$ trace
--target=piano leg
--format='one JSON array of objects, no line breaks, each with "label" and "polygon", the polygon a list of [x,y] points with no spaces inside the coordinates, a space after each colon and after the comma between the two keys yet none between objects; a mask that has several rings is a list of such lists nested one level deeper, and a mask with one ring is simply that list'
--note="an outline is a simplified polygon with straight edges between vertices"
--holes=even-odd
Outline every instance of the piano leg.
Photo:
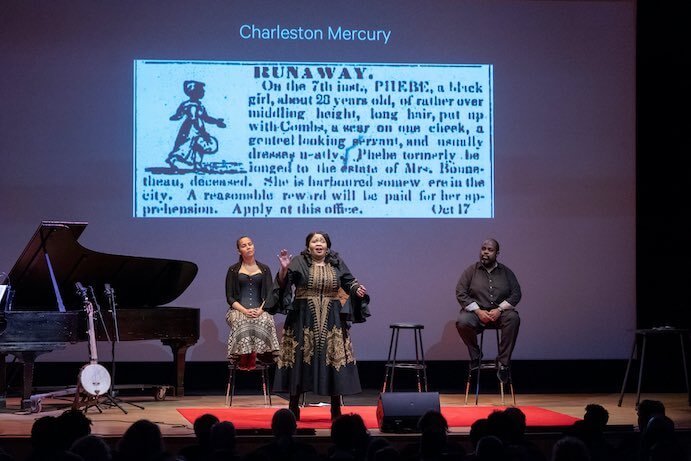
[{"label": "piano leg", "polygon": [[[21,409],[26,409],[25,401],[29,399],[32,394],[33,386],[34,367],[36,356],[46,351],[14,351],[9,352],[20,360],[22,368],[22,376],[21,405]],[[7,372],[6,359],[8,354],[5,352],[0,352],[0,408],[6,408],[7,389],[8,385],[7,380]]]},{"label": "piano leg", "polygon": [[176,396],[180,397],[184,396],[185,359],[187,349],[192,345],[182,340],[168,339],[162,341],[162,343],[170,347],[173,354],[173,360],[175,372],[175,384]]},{"label": "piano leg", "polygon": [[32,394],[33,388],[33,381],[35,362],[37,356],[45,351],[24,351],[15,353],[22,363],[23,374],[23,379],[21,397],[21,402],[20,409],[27,409],[26,404],[29,400]]},{"label": "piano leg", "polygon": [[8,354],[12,355],[19,361],[22,368],[21,403],[21,409],[29,409],[29,402],[32,395],[34,372],[36,358],[40,355],[57,349],[61,349],[65,347],[65,343],[59,343],[46,342],[42,343],[28,343],[22,344],[20,348],[13,345],[5,344],[0,352],[0,408],[5,407],[8,388],[6,359]]}]

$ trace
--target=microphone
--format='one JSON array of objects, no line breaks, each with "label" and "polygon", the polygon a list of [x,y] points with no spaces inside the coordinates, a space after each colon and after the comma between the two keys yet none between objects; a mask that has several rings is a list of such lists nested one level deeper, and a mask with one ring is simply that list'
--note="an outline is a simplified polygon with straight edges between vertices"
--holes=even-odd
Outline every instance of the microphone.
[{"label": "microphone", "polygon": [[82,298],[87,299],[87,291],[85,287],[79,282],[77,281],[75,284],[77,290],[77,294],[81,296]]}]

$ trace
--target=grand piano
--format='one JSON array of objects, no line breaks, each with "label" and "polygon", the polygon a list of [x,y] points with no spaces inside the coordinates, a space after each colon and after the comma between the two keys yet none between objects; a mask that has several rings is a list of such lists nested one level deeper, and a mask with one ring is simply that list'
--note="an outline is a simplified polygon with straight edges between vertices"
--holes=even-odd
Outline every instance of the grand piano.
[{"label": "grand piano", "polygon": [[[198,269],[197,265],[187,261],[101,253],[83,247],[78,240],[88,223],[43,221],[38,227],[5,280],[0,282],[10,286],[11,292],[5,294],[5,302],[0,314],[0,408],[5,406],[7,394],[6,358],[8,354],[15,356],[22,365],[22,409],[32,393],[34,364],[39,355],[64,348],[69,344],[88,340],[87,318],[82,298],[75,287],[77,283],[90,288],[97,304],[101,306],[101,322],[96,322],[95,331],[98,340],[116,340],[116,334],[120,341],[159,340],[172,350],[176,396],[184,396],[185,357],[187,349],[199,340],[200,318],[198,308],[167,306],[184,292],[196,276]],[[112,289],[109,301],[105,286]]]}]

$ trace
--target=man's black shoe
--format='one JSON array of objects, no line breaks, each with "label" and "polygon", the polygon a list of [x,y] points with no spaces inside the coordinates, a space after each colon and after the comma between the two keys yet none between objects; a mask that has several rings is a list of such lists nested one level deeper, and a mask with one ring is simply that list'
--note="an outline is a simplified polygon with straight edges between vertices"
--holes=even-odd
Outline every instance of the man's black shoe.
[{"label": "man's black shoe", "polygon": [[510,371],[508,366],[500,365],[498,370],[497,371],[497,377],[501,382],[505,384],[509,382],[510,380]]}]

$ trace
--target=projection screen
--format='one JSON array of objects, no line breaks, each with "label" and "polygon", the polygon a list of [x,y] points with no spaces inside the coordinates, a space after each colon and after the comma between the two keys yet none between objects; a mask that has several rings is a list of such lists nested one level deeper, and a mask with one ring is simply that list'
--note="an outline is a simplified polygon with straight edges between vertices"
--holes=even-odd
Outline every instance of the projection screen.
[{"label": "projection screen", "polygon": [[[453,326],[459,309],[454,288],[463,268],[477,260],[482,239],[494,237],[502,244],[499,259],[514,270],[522,286],[521,327],[514,360],[621,359],[628,357],[631,331],[635,325],[635,1],[535,1],[395,0],[342,2],[146,1],[95,2],[73,1],[4,2],[0,16],[0,47],[4,61],[0,81],[5,109],[0,112],[0,133],[3,143],[0,189],[0,272],[9,272],[40,221],[88,221],[79,243],[100,253],[186,260],[198,265],[199,273],[183,294],[169,305],[200,308],[201,338],[187,353],[187,361],[224,361],[228,331],[224,282],[228,266],[237,261],[236,239],[247,234],[255,241],[258,260],[278,270],[277,253],[284,248],[296,256],[310,231],[325,231],[356,277],[368,286],[373,317],[351,329],[357,360],[385,360],[392,322],[423,322],[427,360],[465,360],[469,357]],[[169,361],[169,350],[156,341],[119,344],[119,361]],[[85,361],[84,343],[40,356],[39,361]],[[280,332],[283,316],[274,317]]]}]

